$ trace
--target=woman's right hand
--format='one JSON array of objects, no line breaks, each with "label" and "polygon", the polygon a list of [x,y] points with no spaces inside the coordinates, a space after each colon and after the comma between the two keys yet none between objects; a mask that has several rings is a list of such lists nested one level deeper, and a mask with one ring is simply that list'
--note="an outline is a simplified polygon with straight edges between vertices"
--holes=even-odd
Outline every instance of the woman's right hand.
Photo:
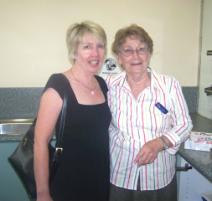
[{"label": "woman's right hand", "polygon": [[39,193],[38,192],[37,197],[36,201],[53,201],[53,200],[48,192],[44,193]]},{"label": "woman's right hand", "polygon": [[135,159],[135,163],[139,164],[137,165],[139,166],[148,164],[153,162],[156,158],[159,152],[163,149],[163,145],[162,141],[158,138],[156,138],[156,139],[148,141],[149,142],[145,143],[138,153]]}]

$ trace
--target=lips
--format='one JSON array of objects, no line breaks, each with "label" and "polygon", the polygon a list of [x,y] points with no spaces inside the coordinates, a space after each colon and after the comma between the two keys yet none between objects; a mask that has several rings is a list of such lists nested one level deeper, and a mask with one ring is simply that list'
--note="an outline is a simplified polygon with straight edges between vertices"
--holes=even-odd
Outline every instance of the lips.
[{"label": "lips", "polygon": [[98,65],[99,64],[99,60],[92,60],[88,62],[92,65]]},{"label": "lips", "polygon": [[131,63],[131,66],[141,66],[142,64],[140,61],[139,63],[137,62],[135,63]]}]

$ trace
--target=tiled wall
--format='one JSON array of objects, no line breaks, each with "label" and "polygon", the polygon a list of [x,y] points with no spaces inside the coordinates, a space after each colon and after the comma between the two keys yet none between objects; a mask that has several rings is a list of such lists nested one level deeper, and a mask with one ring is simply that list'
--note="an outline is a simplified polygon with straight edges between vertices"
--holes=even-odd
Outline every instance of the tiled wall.
[{"label": "tiled wall", "polygon": [[40,96],[42,92],[42,88],[0,88],[0,119],[22,118],[34,118],[37,112]]},{"label": "tiled wall", "polygon": [[[42,92],[42,88],[0,88],[0,119],[22,118],[34,118],[36,115],[39,103],[39,100]],[[183,92],[188,105],[189,111],[192,113],[197,111],[197,109],[198,87],[183,87]]]},{"label": "tiled wall", "polygon": [[182,87],[182,90],[186,101],[188,106],[189,112],[192,113],[197,112],[198,104],[198,87]]}]

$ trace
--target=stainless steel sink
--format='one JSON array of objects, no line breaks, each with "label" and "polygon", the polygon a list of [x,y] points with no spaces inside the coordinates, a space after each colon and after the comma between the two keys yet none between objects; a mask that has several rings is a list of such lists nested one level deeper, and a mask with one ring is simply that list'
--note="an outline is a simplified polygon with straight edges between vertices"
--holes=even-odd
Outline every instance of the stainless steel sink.
[{"label": "stainless steel sink", "polygon": [[0,120],[0,135],[16,135],[25,134],[26,132],[29,128],[33,121],[33,119],[8,119],[6,120]]}]

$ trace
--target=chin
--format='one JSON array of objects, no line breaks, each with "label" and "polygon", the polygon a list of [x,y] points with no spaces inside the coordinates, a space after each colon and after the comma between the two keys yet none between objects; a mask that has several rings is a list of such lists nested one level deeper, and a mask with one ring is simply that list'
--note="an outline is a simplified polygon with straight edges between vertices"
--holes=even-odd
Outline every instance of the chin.
[{"label": "chin", "polygon": [[98,73],[100,71],[100,67],[94,67],[96,68],[91,68],[89,71],[94,74]]}]

